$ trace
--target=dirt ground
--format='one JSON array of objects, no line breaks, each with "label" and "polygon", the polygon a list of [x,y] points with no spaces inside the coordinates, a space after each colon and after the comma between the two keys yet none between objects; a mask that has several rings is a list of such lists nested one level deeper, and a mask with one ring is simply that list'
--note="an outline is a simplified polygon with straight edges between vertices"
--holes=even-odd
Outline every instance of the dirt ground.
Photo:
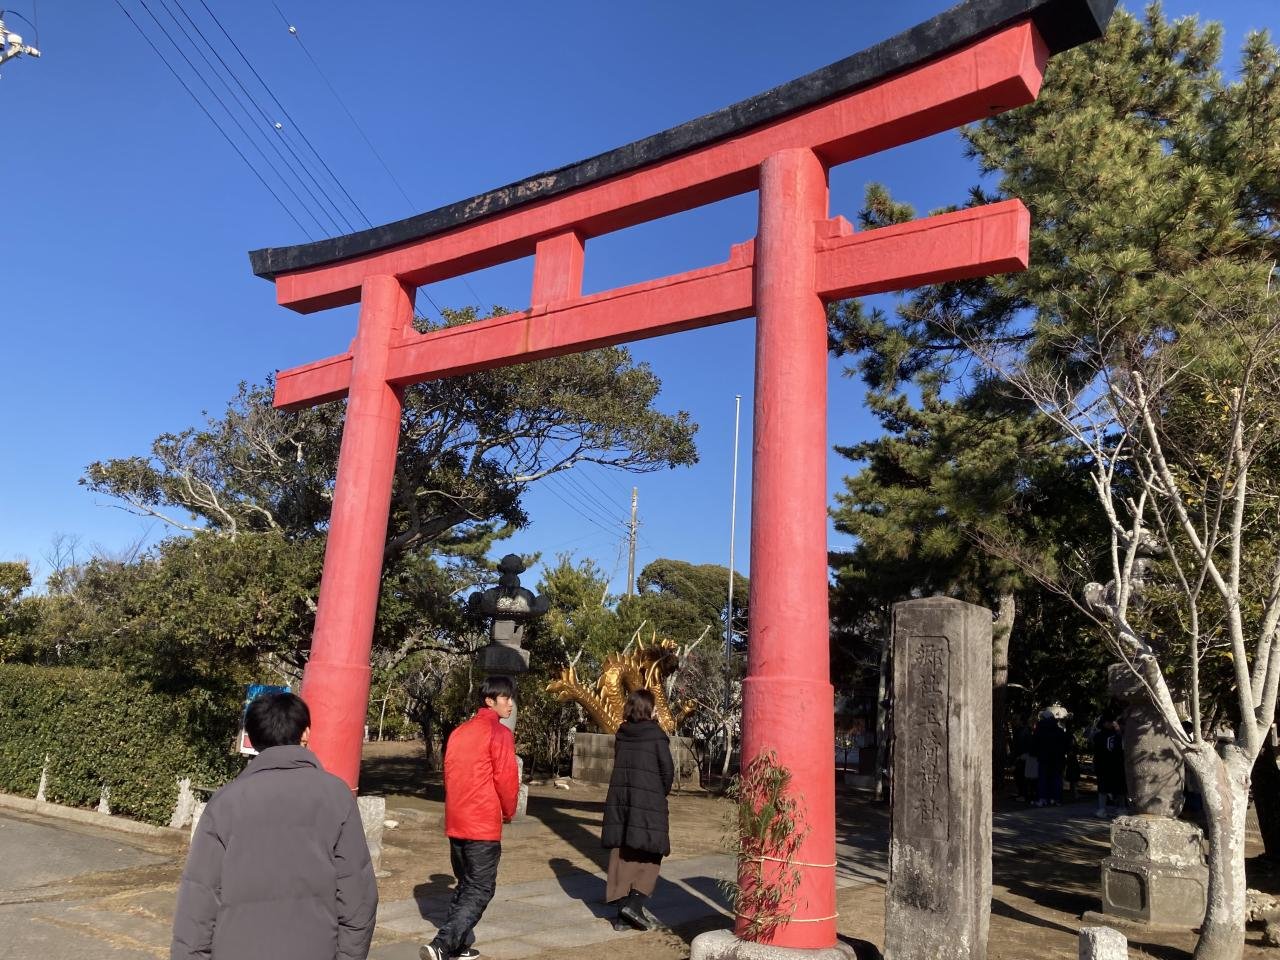
[{"label": "dirt ground", "polygon": [[[1098,909],[1099,861],[1108,854],[1105,842],[1081,839],[1069,832],[1055,840],[1051,826],[1037,823],[1046,833],[1044,841],[1003,854],[998,844],[993,862],[993,897],[988,957],[992,960],[1076,960],[1077,934],[1083,912]],[[420,743],[368,745],[360,790],[387,795],[388,817],[400,819],[400,825],[385,834],[383,867],[390,874],[379,882],[383,901],[443,893],[451,887],[446,841],[442,833],[443,793],[438,774],[427,771]],[[602,786],[574,782],[566,792],[547,782],[530,785],[529,822],[510,830],[504,838],[499,884],[558,877],[577,872],[602,870],[606,859],[598,841],[605,791]],[[721,852],[729,802],[700,792],[671,796],[672,855],[681,858]],[[839,891],[840,935],[856,944],[860,956],[875,956],[883,944],[884,886],[870,883]],[[713,918],[666,933],[653,932],[610,944],[610,960],[682,960],[689,955],[688,942],[702,930],[723,927],[723,919]],[[837,797],[837,834],[873,846],[878,840],[887,847],[888,811],[862,794],[841,789]],[[1189,959],[1194,935],[1161,935],[1125,930],[1130,939],[1130,958]],[[1280,878],[1251,862],[1250,886],[1280,893]],[[1261,947],[1259,930],[1249,930],[1246,960],[1280,957],[1280,952]],[[598,958],[599,946],[556,950],[556,957],[583,960]],[[1079,802],[1082,812],[1091,808],[1094,794],[1086,788]],[[1255,832],[1251,837],[1250,856],[1261,853]]]}]

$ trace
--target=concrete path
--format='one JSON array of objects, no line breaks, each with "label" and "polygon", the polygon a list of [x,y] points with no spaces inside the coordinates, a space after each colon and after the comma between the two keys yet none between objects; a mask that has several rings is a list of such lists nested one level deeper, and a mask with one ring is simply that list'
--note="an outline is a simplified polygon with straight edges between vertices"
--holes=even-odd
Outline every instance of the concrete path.
[{"label": "concrete path", "polygon": [[[486,959],[511,960],[536,956],[551,949],[600,944],[605,950],[611,941],[635,935],[632,931],[614,932],[609,920],[614,910],[603,904],[604,874],[580,872],[559,878],[500,887],[476,932],[476,945]],[[733,871],[733,860],[725,855],[663,861],[661,880],[648,906],[657,918],[670,927],[719,914],[728,927],[732,917],[717,882]],[[996,855],[1007,855],[1031,846],[1106,839],[1110,823],[1091,818],[1083,805],[1003,812],[993,817],[993,848]],[[431,939],[448,912],[449,892],[381,905],[379,912],[379,944],[371,951],[370,960],[416,960],[418,945]],[[837,855],[837,889],[887,881],[887,841],[880,828],[838,830]],[[398,943],[384,941],[404,937]]]},{"label": "concrete path", "polygon": [[[168,953],[177,875],[183,852],[163,849],[138,838],[89,827],[0,812],[0,960],[164,960]],[[608,919],[613,910],[603,905],[604,874],[574,871],[556,877],[501,887],[477,931],[477,944],[485,958],[504,960],[547,955],[560,948],[600,944],[603,956],[610,943],[638,934],[613,931]],[[717,882],[734,868],[727,855],[666,860],[650,909],[669,927],[718,916],[727,927],[731,919]],[[997,814],[992,830],[996,856],[1007,856],[1022,847],[1105,840],[1109,823],[1092,819],[1086,806]],[[451,890],[442,882],[423,897],[381,903],[372,960],[415,960],[419,944],[430,939],[447,912]],[[888,864],[883,816],[873,823],[843,823],[838,832],[837,885],[842,888],[884,881]],[[424,866],[423,877],[443,872],[438,864]]]}]

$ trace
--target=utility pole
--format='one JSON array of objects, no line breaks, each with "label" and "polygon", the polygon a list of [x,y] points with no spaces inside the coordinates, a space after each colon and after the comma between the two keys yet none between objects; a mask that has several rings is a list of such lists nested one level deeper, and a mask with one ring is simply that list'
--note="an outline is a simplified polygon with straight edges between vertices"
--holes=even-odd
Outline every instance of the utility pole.
[{"label": "utility pole", "polygon": [[735,416],[731,502],[731,511],[728,588],[728,597],[725,640],[725,709],[727,714],[731,697],[734,580],[737,486],[741,395],[735,395]]},{"label": "utility pole", "polygon": [[626,596],[634,595],[635,579],[635,559],[638,523],[637,521],[638,487],[633,487],[631,502],[631,514],[629,528],[629,546],[627,584]]},{"label": "utility pole", "polygon": [[7,30],[2,19],[0,19],[0,65],[16,57],[24,55],[34,58],[39,58],[42,54],[36,47],[24,43],[21,36]]}]

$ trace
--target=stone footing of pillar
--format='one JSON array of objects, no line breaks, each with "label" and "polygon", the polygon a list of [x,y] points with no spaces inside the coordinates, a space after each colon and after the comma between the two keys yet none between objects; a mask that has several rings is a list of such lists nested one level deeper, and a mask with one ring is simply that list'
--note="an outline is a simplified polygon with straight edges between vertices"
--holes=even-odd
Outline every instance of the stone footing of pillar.
[{"label": "stone footing of pillar", "polygon": [[774,946],[741,940],[728,930],[701,933],[692,940],[690,960],[859,960],[856,951],[847,944],[840,942],[829,948],[801,949]]}]

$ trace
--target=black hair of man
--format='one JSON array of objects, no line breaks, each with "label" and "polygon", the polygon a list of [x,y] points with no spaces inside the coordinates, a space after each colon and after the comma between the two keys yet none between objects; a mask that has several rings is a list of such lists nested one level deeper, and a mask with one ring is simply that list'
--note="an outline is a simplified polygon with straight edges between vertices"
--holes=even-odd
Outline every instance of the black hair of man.
[{"label": "black hair of man", "polygon": [[495,701],[501,696],[505,696],[514,699],[515,695],[515,684],[511,677],[499,675],[486,677],[479,691],[478,701],[481,706],[486,705],[486,700],[491,699]]},{"label": "black hair of man", "polygon": [[624,707],[624,721],[633,723],[649,721],[653,719],[656,703],[653,693],[649,689],[639,688],[630,693]]},{"label": "black hair of man", "polygon": [[290,693],[275,693],[260,695],[251,702],[245,718],[245,730],[254,748],[260,751],[276,746],[300,744],[303,734],[311,724],[311,720],[308,706],[300,697]]}]

